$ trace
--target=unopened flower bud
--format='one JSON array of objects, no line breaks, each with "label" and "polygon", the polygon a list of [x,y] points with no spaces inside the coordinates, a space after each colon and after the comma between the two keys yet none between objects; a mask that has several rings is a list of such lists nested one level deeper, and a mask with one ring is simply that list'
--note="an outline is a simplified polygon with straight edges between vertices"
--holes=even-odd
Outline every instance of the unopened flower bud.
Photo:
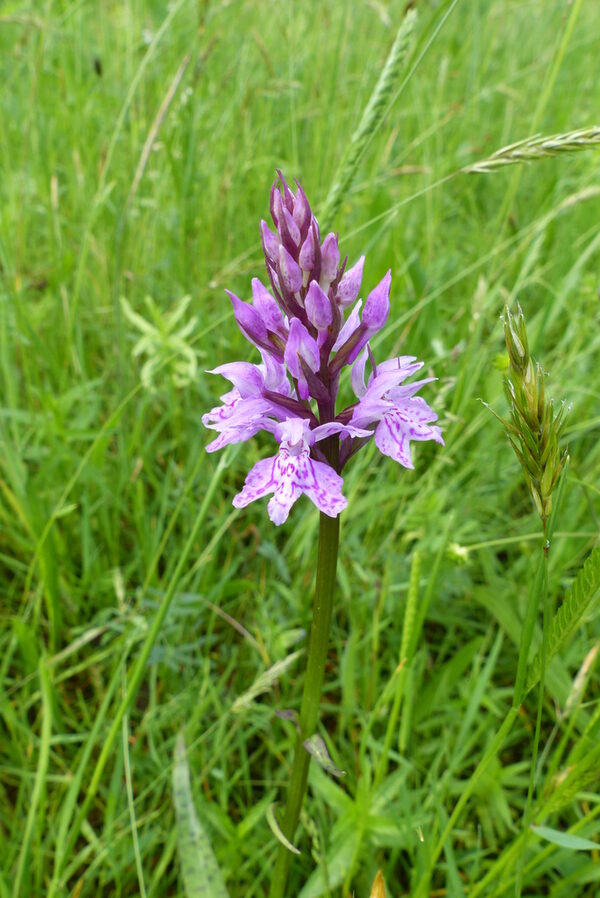
[{"label": "unopened flower bud", "polygon": [[291,321],[287,343],[285,348],[284,361],[289,371],[298,382],[298,393],[301,400],[306,400],[310,394],[309,386],[306,378],[305,369],[312,373],[318,371],[320,366],[320,355],[317,343],[299,319],[294,317]]},{"label": "unopened flower bud", "polygon": [[293,218],[301,232],[308,230],[309,224],[312,216],[311,209],[306,196],[300,184],[296,180],[297,191],[294,203]]},{"label": "unopened flower bud", "polygon": [[275,266],[279,257],[279,241],[277,236],[268,226],[266,222],[262,219],[260,226],[264,253],[268,261],[269,261]]},{"label": "unopened flower bud", "polygon": [[321,265],[320,282],[324,289],[327,289],[336,276],[338,268],[340,256],[336,234],[330,233],[326,237],[321,247]]},{"label": "unopened flower bud", "polygon": [[270,199],[270,210],[273,221],[276,227],[278,226],[281,214],[281,204],[282,206],[281,194],[278,186],[278,182],[276,181],[271,188]]},{"label": "unopened flower bud", "polygon": [[355,265],[344,273],[337,288],[336,297],[339,305],[345,308],[353,303],[358,296],[362,280],[363,268],[365,259],[362,255]]},{"label": "unopened flower bud", "polygon": [[313,280],[310,284],[305,299],[305,309],[310,322],[319,330],[325,330],[332,323],[333,315],[330,301],[328,296],[321,288],[317,282]]},{"label": "unopened flower bud", "polygon": [[253,305],[258,312],[267,330],[277,334],[284,338],[287,333],[284,323],[282,311],[276,301],[266,288],[258,278],[253,278],[252,283]]},{"label": "unopened flower bud", "polygon": [[311,226],[308,231],[307,236],[300,250],[299,257],[299,263],[302,270],[306,272],[311,272],[315,266],[316,258],[316,250],[317,244],[315,238],[314,228]]},{"label": "unopened flower bud", "polygon": [[278,168],[277,173],[283,189],[283,201],[284,205],[290,213],[292,213],[295,199],[293,193],[289,187],[281,171]]},{"label": "unopened flower bud", "polygon": [[290,212],[283,205],[282,212],[279,224],[279,230],[282,242],[288,246],[292,250],[296,253],[301,241],[300,231]]},{"label": "unopened flower bud", "polygon": [[302,283],[302,271],[298,265],[284,246],[279,246],[279,264],[280,282],[287,291],[293,294],[300,290]]},{"label": "unopened flower bud", "polygon": [[246,338],[257,345],[265,345],[267,342],[267,331],[261,316],[257,310],[243,301],[230,291],[226,291],[231,299],[233,306],[235,319],[240,329]]},{"label": "unopened flower bud", "polygon": [[365,305],[362,316],[362,325],[367,327],[372,334],[384,326],[388,318],[390,307],[389,297],[391,284],[391,270],[388,270],[387,274],[368,296]]}]

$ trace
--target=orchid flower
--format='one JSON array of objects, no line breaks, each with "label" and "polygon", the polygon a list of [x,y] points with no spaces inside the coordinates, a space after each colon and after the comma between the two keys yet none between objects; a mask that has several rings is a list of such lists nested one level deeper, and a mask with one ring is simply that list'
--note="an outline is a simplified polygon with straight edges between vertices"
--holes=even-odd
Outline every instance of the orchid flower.
[{"label": "orchid flower", "polygon": [[[385,327],[390,311],[391,271],[387,272],[363,302],[360,295],[365,259],[363,255],[348,269],[346,257],[341,261],[337,234],[329,233],[322,240],[319,226],[300,184],[294,194],[280,172],[269,197],[274,230],[263,220],[260,227],[268,284],[253,278],[251,303],[228,291],[237,323],[244,337],[260,351],[262,363],[230,362],[210,371],[229,380],[233,388],[221,396],[221,403],[203,416],[203,424],[218,434],[206,448],[211,452],[247,440],[263,430],[277,442],[277,451],[256,463],[247,475],[243,487],[232,499],[236,509],[269,495],[267,510],[272,523],[282,526],[295,502],[304,494],[321,512],[313,614],[297,739],[283,823],[272,828],[281,843],[271,881],[270,898],[283,898],[294,837],[307,781],[310,746],[314,743],[332,613],[339,538],[339,516],[347,506],[341,473],[348,460],[373,439],[378,450],[408,468],[412,468],[411,441],[443,441],[436,414],[417,392],[434,378],[409,381],[424,365],[408,355],[376,363],[369,341]],[[347,367],[357,401],[342,410],[336,410],[340,378]],[[367,361],[371,370],[366,380]]]},{"label": "orchid flower", "polygon": [[[280,443],[278,453],[257,463],[248,475],[243,489],[233,499],[238,508],[272,493],[267,509],[272,522],[280,526],[287,519],[291,506],[303,492],[325,514],[336,517],[348,504],[342,494],[341,468],[373,437],[378,450],[408,468],[413,468],[409,442],[431,440],[444,445],[436,414],[416,392],[432,378],[404,385],[404,381],[422,367],[412,356],[375,363],[369,342],[386,324],[390,310],[391,271],[387,272],[363,303],[359,297],[365,261],[364,255],[349,269],[346,260],[341,261],[337,234],[329,233],[322,240],[319,226],[300,184],[294,194],[280,173],[271,190],[270,206],[274,230],[262,220],[260,230],[269,288],[255,277],[252,281],[252,302],[245,302],[228,290],[237,324],[245,337],[260,351],[263,363],[233,362],[216,367],[210,373],[223,375],[234,387],[220,398],[222,403],[203,416],[203,424],[219,434],[206,448],[211,452],[266,431]],[[336,413],[337,394],[342,370],[351,366],[351,383],[359,402]],[[365,365],[370,358],[373,371],[365,385]],[[327,450],[316,445],[324,439]]]}]

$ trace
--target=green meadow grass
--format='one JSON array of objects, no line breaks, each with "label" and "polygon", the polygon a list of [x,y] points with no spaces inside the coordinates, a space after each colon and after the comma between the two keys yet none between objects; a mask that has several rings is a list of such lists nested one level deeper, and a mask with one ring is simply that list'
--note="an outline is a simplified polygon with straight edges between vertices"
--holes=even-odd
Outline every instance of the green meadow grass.
[{"label": "green meadow grass", "polygon": [[[289,3],[132,0],[7,0],[0,13],[0,896],[183,896],[172,794],[172,767],[178,731],[185,733],[194,802],[232,898],[265,895],[278,846],[267,822],[269,806],[283,799],[295,734],[273,711],[298,706],[304,659],[292,659],[265,695],[244,695],[267,669],[304,647],[314,572],[318,513],[303,499],[280,530],[270,525],[263,502],[238,512],[230,504],[249,467],[269,449],[263,437],[210,457],[201,418],[225,387],[203,370],[250,354],[235,324],[224,288],[248,297],[251,277],[263,274],[258,229],[276,168],[299,178],[318,215],[404,16],[402,2]],[[377,869],[383,870],[389,896],[502,896],[553,896],[593,896],[600,893],[598,851],[574,850],[565,833],[600,842],[598,616],[593,604],[546,672],[539,755],[528,820],[555,832],[524,835],[523,821],[532,764],[537,694],[530,692],[499,751],[474,781],[474,772],[510,709],[527,594],[540,550],[539,524],[518,465],[499,424],[479,399],[504,415],[502,307],[519,299],[527,317],[532,354],[550,374],[549,392],[572,405],[566,427],[571,462],[548,561],[552,617],[600,534],[599,154],[593,149],[482,175],[459,170],[524,137],[597,126],[599,5],[591,0],[421,0],[413,44],[391,100],[332,223],[350,260],[366,252],[365,291],[393,267],[392,312],[377,352],[417,354],[440,380],[425,389],[445,428],[446,447],[417,446],[415,472],[401,469],[369,447],[347,470],[335,615],[320,732],[345,779],[333,780],[314,764],[288,895],[368,897]],[[132,355],[141,335],[121,301],[156,327],[151,354]],[[408,599],[422,630],[412,644],[402,627]],[[436,845],[465,789],[473,791],[442,845]],[[187,294],[192,298],[169,333],[167,316]],[[192,321],[182,356],[173,333]],[[180,361],[198,368],[182,387]],[[149,358],[155,363],[148,386],[140,375]]]}]

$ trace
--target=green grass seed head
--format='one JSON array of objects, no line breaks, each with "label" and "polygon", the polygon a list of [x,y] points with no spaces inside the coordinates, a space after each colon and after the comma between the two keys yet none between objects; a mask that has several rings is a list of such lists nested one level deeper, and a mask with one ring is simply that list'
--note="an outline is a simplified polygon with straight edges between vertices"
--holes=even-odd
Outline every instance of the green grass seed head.
[{"label": "green grass seed head", "polygon": [[524,314],[519,304],[515,314],[505,305],[503,319],[505,340],[509,358],[509,371],[505,378],[505,390],[511,413],[511,421],[504,421],[509,439],[520,463],[535,506],[545,528],[552,509],[552,494],[567,457],[567,450],[560,447],[560,437],[564,425],[563,406],[555,416],[553,401],[547,398],[545,388],[545,373],[538,364],[535,368],[530,354]]}]

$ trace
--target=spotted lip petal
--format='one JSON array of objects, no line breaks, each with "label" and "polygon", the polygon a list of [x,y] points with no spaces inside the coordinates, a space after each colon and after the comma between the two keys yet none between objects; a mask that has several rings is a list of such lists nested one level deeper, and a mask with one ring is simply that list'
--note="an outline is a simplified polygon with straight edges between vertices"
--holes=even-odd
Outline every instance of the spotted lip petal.
[{"label": "spotted lip petal", "polygon": [[234,506],[240,508],[264,496],[272,493],[273,497],[268,504],[268,513],[272,522],[279,526],[287,520],[291,507],[304,492],[320,511],[331,517],[337,517],[347,505],[347,499],[341,494],[343,480],[328,464],[311,459],[308,446],[294,456],[288,449],[282,447],[277,456],[262,460],[255,464],[248,475],[243,490],[232,499]]},{"label": "spotted lip petal", "polygon": [[410,441],[404,430],[396,418],[393,414],[385,414],[375,430],[375,443],[378,449],[384,454],[399,462],[402,466],[410,469],[414,468],[410,451]]}]

